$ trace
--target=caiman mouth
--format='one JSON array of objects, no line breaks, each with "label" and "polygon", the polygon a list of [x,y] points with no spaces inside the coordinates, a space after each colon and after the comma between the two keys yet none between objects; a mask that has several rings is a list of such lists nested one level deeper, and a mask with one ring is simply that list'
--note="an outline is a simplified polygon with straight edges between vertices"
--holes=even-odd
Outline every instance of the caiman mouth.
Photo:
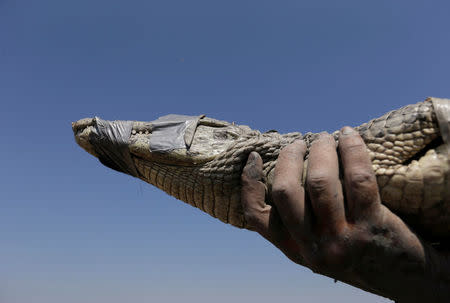
[{"label": "caiman mouth", "polygon": [[243,134],[247,134],[252,131],[249,127],[209,118],[203,116],[167,115],[151,122],[132,121],[106,121],[99,118],[86,118],[72,123],[72,127],[76,141],[81,147],[94,156],[107,166],[119,171],[135,175],[121,166],[132,166],[131,162],[117,164],[116,161],[122,161],[124,156],[139,158],[143,160],[167,165],[188,166],[195,166],[212,160],[218,155],[224,151]]}]

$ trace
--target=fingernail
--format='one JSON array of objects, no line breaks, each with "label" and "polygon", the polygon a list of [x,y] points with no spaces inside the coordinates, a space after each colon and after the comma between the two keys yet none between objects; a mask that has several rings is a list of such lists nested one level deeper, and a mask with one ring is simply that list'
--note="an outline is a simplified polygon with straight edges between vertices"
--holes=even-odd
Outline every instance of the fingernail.
[{"label": "fingernail", "polygon": [[251,152],[248,157],[248,162],[254,162],[256,159],[256,154],[255,152]]},{"label": "fingernail", "polygon": [[293,144],[297,144],[302,146],[306,145],[304,140],[300,139],[297,139],[293,141]]},{"label": "fingernail", "polygon": [[353,129],[353,128],[346,126],[347,127],[343,127],[341,130],[341,134],[345,135],[349,135],[355,132]]},{"label": "fingernail", "polygon": [[329,136],[328,132],[324,131],[322,132],[320,132],[318,136],[319,141],[321,139],[323,139]]}]

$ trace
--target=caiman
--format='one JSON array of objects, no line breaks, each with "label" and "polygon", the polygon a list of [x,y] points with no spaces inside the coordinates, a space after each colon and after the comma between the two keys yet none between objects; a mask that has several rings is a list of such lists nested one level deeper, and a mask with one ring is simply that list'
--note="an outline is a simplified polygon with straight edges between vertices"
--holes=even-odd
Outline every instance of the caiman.
[{"label": "caiman", "polygon": [[[275,163],[281,149],[295,140],[303,139],[309,147],[319,134],[312,133],[303,134],[296,132],[283,134],[273,131],[262,133],[249,127],[201,116],[168,115],[151,122],[125,121],[106,121],[97,117],[82,119],[72,124],[76,142],[88,152],[99,159],[101,163],[113,169],[139,178],[163,190],[170,195],[195,207],[224,222],[240,228],[246,228],[240,197],[240,176],[250,151],[257,151],[262,157],[267,191],[266,203],[271,204],[271,187]],[[382,202],[403,219],[418,233],[430,242],[448,242],[450,232],[450,99],[429,98],[424,101],[395,110],[355,128],[365,141],[377,179]],[[334,137],[338,141],[338,132],[333,132]]]}]

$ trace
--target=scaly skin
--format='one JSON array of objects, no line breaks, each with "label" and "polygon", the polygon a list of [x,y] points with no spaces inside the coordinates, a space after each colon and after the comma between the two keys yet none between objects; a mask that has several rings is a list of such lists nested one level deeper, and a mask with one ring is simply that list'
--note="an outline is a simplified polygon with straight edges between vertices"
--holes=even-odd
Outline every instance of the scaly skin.
[{"label": "scaly skin", "polygon": [[[280,134],[276,132],[261,133],[246,126],[241,126],[203,117],[199,121],[191,147],[165,152],[150,152],[149,145],[152,129],[151,122],[133,122],[133,129],[127,146],[139,178],[163,190],[169,194],[225,222],[241,228],[246,228],[240,201],[240,174],[250,151],[257,151],[262,157],[264,164],[265,183],[269,194],[271,189],[273,171],[279,152],[283,147],[297,139],[304,139],[309,147],[318,134],[309,133],[302,135],[298,133]],[[429,241],[446,241],[450,235],[450,164],[448,143],[442,136],[433,101],[430,97],[424,102],[406,106],[355,128],[360,133],[366,144],[372,161],[383,203],[400,216]],[[90,135],[96,128],[97,119],[86,118],[72,124],[77,143],[87,151],[97,157],[96,145],[103,144]],[[337,141],[337,131],[333,134]],[[450,99],[442,102],[449,104]],[[272,195],[267,194],[267,200]]]}]

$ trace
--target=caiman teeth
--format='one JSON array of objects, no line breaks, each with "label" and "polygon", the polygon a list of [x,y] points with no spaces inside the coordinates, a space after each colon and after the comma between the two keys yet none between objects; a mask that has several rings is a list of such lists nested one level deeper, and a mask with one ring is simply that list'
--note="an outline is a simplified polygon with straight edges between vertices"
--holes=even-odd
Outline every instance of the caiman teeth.
[{"label": "caiman teeth", "polygon": [[72,127],[74,134],[77,134],[77,132],[86,128],[90,126],[94,126],[96,122],[95,119],[96,118],[83,118],[85,119],[81,119],[75,122],[72,122]]},{"label": "caiman teeth", "polygon": [[147,134],[152,132],[153,128],[153,126],[151,122],[147,122],[135,121],[133,124],[132,130],[132,134],[141,133],[145,133]]}]

